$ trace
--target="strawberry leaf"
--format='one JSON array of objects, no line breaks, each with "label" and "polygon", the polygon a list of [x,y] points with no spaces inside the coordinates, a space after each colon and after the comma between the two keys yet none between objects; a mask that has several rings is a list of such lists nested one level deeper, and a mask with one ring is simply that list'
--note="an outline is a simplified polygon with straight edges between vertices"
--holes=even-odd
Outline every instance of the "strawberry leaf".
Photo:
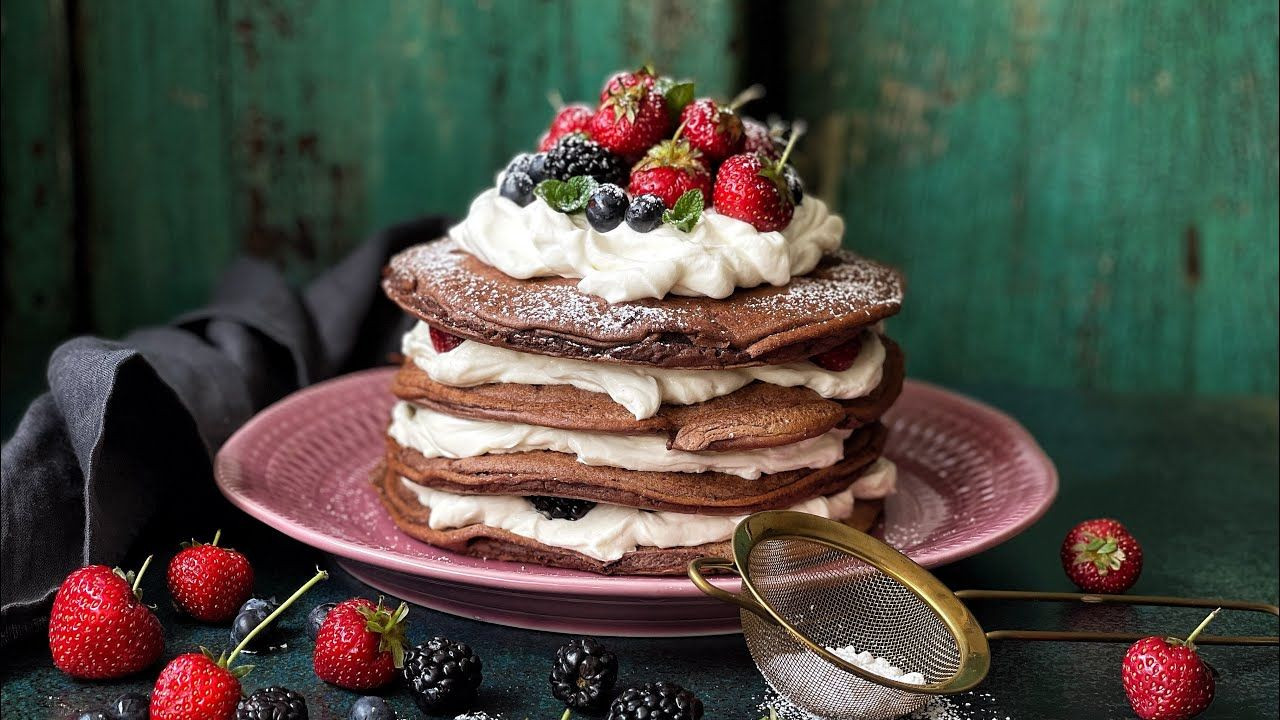
[{"label": "strawberry leaf", "polygon": [[550,206],[558,211],[569,214],[580,212],[584,210],[590,197],[598,185],[595,179],[589,176],[575,176],[566,181],[548,179],[541,182],[534,189],[534,194],[541,198]]},{"label": "strawberry leaf", "polygon": [[[679,118],[684,107],[694,100],[695,90],[695,84],[690,81],[680,82],[670,81],[667,87],[658,89],[664,96],[668,111],[673,120]],[[654,86],[659,87],[662,81]]]},{"label": "strawberry leaf", "polygon": [[699,220],[704,208],[704,201],[703,194],[700,189],[694,188],[683,193],[674,205],[663,213],[663,221],[671,224],[683,232],[690,232]]}]

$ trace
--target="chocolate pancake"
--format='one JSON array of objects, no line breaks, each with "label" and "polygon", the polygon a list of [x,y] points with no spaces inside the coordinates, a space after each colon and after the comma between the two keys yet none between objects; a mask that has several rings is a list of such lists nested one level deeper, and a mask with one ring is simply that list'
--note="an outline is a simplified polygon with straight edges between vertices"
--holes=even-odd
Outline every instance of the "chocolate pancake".
[{"label": "chocolate pancake", "polygon": [[903,379],[903,356],[897,344],[882,336],[886,352],[881,382],[868,396],[847,400],[830,400],[805,387],[784,387],[755,381],[727,395],[691,405],[663,405],[655,415],[641,421],[607,395],[564,385],[530,385],[499,383],[459,388],[436,383],[411,360],[406,360],[393,381],[392,390],[399,398],[454,416],[485,420],[521,423],[579,431],[614,433],[628,435],[667,434],[669,449],[692,451],[750,450],[788,444],[815,437],[837,427],[852,428],[876,421],[899,396]]},{"label": "chocolate pancake", "polygon": [[785,287],[765,286],[741,290],[722,300],[676,296],[614,304],[576,290],[576,280],[560,278],[515,279],[459,250],[451,240],[440,240],[413,247],[395,256],[384,270],[383,289],[402,308],[433,326],[466,338],[525,352],[596,361],[655,365],[662,367],[717,368],[788,362],[812,356],[849,340],[866,327],[899,311],[903,290],[902,277],[893,269],[841,250],[826,257],[811,274],[794,278]]},{"label": "chocolate pancake", "polygon": [[843,460],[827,468],[795,470],[768,474],[750,480],[731,474],[715,472],[701,473],[638,471],[579,463],[573,455],[549,451],[533,451],[484,455],[465,458],[430,458],[387,437],[387,465],[395,472],[423,486],[458,494],[537,495],[574,498],[649,509],[713,515],[734,515],[784,507],[841,490],[881,455],[888,430],[875,422],[855,431],[845,442]]},{"label": "chocolate pancake", "polygon": [[[640,547],[611,562],[604,562],[571,550],[553,547],[497,528],[477,524],[449,530],[434,530],[429,527],[430,513],[400,481],[395,471],[382,466],[375,470],[372,480],[394,522],[405,533],[421,541],[449,550],[486,559],[560,567],[605,574],[666,575],[685,574],[689,561],[702,556],[730,557],[732,552],[729,541],[677,548]],[[874,525],[883,507],[883,501],[858,501],[846,524],[866,532]]]}]

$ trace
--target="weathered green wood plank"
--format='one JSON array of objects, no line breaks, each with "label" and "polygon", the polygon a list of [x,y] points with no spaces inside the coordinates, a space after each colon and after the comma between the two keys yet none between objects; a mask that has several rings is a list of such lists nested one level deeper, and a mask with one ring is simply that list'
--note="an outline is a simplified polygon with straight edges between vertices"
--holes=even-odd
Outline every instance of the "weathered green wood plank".
[{"label": "weathered green wood plank", "polygon": [[823,194],[838,201],[849,221],[848,245],[903,265],[910,279],[909,305],[893,328],[910,351],[911,373],[952,382],[986,380],[1128,390],[1277,391],[1277,182],[1276,7],[1270,2],[1070,2],[1066,0],[888,3],[864,1],[790,4],[792,35],[807,27],[811,40],[794,42],[790,60],[796,111],[812,120],[815,130],[803,152]]},{"label": "weathered green wood plank", "polygon": [[301,276],[330,262],[375,226],[425,212],[464,213],[469,200],[515,152],[531,147],[551,116],[547,92],[558,89],[566,99],[594,97],[606,72],[650,59],[671,72],[697,74],[710,91],[726,95],[738,81],[733,45],[738,7],[732,2],[601,3],[569,0],[534,2],[282,2],[271,4],[231,0],[228,14],[234,37],[229,62],[237,227],[255,252],[284,260]]},{"label": "weathered green wood plank", "polygon": [[90,248],[93,321],[98,332],[117,334],[139,324],[161,321],[204,300],[212,282],[239,246],[232,232],[227,144],[224,64],[228,38],[221,2],[178,3],[150,0],[124,3],[79,3],[78,27],[83,83],[81,118],[84,141],[85,239]]},{"label": "weathered green wood plank", "polygon": [[0,348],[0,395],[4,400],[1,422],[8,428],[26,403],[43,385],[45,359],[50,350],[72,330],[74,303],[73,178],[66,8],[61,0],[41,2],[5,2],[0,9],[0,88],[0,124],[3,128],[3,170],[0,182],[4,288]]}]

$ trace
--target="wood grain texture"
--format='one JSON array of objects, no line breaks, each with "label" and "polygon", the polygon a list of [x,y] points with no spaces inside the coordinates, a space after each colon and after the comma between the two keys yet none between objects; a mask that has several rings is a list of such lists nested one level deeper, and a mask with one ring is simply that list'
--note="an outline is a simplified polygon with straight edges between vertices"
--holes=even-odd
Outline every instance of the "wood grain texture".
[{"label": "wood grain texture", "polygon": [[1275,4],[1262,2],[1071,2],[1067,0],[891,3],[864,1],[790,3],[791,26],[813,28],[811,42],[796,44],[790,57],[793,108],[816,127],[802,158],[819,193],[835,199],[847,215],[847,246],[902,265],[910,281],[909,301],[894,328],[908,350],[910,374],[949,382],[992,379],[1029,384],[1150,391],[1277,392],[1277,69]]},{"label": "wood grain texture", "polygon": [[0,351],[0,397],[4,397],[3,420],[7,428],[20,409],[11,400],[32,396],[44,382],[45,359],[54,346],[73,331],[75,248],[72,229],[74,215],[71,110],[65,6],[61,0],[5,3],[0,8],[0,88],[0,124],[3,128],[2,175],[0,179],[0,214],[2,218],[3,294]]}]

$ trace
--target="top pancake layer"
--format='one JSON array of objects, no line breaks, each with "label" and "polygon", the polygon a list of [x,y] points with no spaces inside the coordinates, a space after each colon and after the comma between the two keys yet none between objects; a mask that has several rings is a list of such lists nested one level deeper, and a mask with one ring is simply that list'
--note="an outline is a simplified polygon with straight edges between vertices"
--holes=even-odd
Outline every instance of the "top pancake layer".
[{"label": "top pancake layer", "polygon": [[784,363],[808,357],[850,340],[866,326],[899,312],[903,291],[902,278],[894,269],[843,251],[825,257],[812,274],[795,278],[784,287],[764,286],[739,291],[722,300],[678,296],[613,304],[576,290],[576,280],[560,278],[514,279],[460,251],[452,241],[439,240],[410,248],[394,257],[384,272],[383,286],[389,297],[407,311],[434,326],[463,337],[524,352],[588,360],[672,367],[715,368]]}]

